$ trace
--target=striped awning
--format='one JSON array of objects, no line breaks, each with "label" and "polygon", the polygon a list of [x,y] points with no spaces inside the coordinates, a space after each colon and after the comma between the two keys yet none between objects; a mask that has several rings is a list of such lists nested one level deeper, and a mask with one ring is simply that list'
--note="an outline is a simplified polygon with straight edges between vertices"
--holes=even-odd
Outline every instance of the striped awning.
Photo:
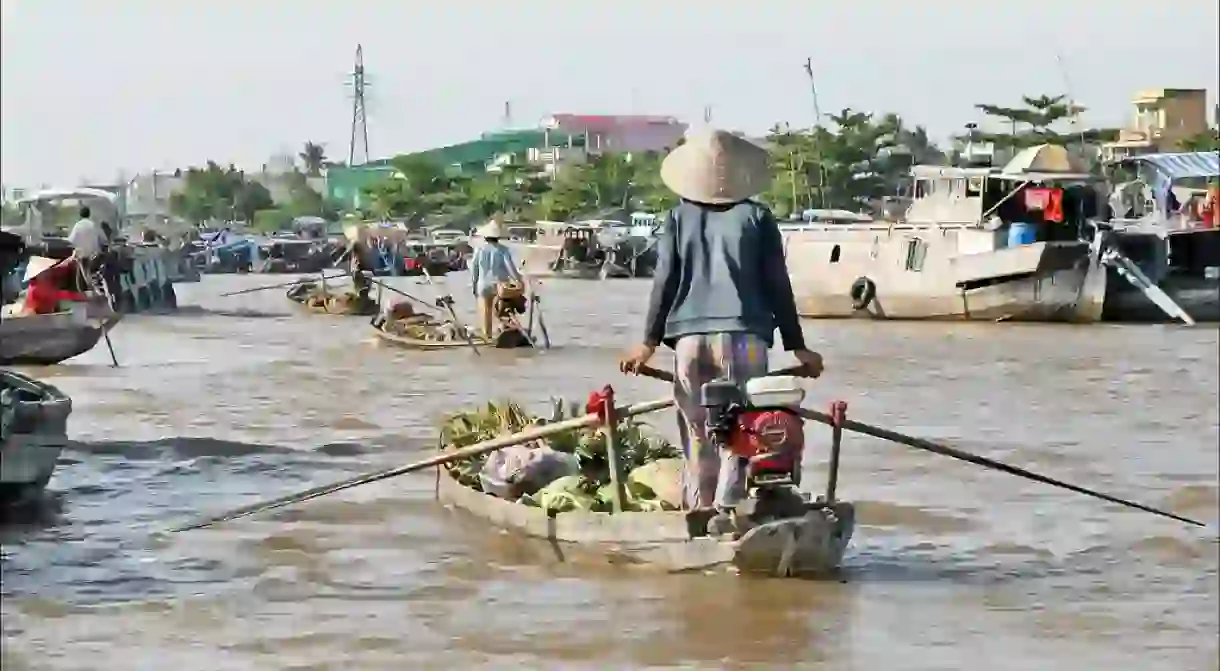
[{"label": "striped awning", "polygon": [[1128,158],[1131,162],[1139,164],[1148,164],[1170,181],[1175,181],[1182,178],[1197,177],[1215,177],[1220,176],[1220,152],[1191,152],[1189,153],[1165,153],[1138,155]]}]

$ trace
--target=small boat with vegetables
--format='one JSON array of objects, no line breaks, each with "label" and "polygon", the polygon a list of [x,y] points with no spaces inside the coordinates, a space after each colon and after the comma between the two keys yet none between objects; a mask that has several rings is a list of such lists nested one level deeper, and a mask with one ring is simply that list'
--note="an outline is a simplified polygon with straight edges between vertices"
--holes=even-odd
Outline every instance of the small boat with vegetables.
[{"label": "small boat with vegetables", "polygon": [[342,316],[373,316],[378,314],[378,303],[365,293],[359,293],[351,290],[337,291],[328,288],[324,280],[320,282],[306,281],[298,282],[289,288],[286,294],[287,298],[312,313]]},{"label": "small boat with vegetables", "polygon": [[[381,341],[400,348],[414,350],[440,350],[474,346],[502,349],[532,348],[536,345],[533,333],[533,309],[528,310],[530,323],[528,329],[520,322],[527,309],[527,304],[531,308],[536,304],[532,297],[527,298],[521,283],[513,281],[500,284],[492,304],[493,318],[493,336],[488,339],[458,322],[455,314],[448,319],[417,313],[409,303],[400,302],[372,321],[375,334]],[[446,302],[447,297],[438,304],[450,307]]]}]

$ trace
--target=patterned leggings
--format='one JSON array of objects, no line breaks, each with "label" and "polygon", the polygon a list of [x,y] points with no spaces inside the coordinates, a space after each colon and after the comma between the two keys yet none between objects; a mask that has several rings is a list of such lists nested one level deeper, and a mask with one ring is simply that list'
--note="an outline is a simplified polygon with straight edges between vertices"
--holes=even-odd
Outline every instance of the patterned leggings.
[{"label": "patterned leggings", "polygon": [[686,464],[683,481],[684,506],[688,509],[715,507],[719,508],[732,507],[745,496],[745,472],[738,459],[725,450],[722,455],[708,439],[706,425],[707,412],[699,404],[699,391],[704,383],[717,379],[727,379],[741,385],[752,378],[768,373],[768,345],[755,334],[736,332],[685,336],[677,340],[675,348],[676,356],[674,394],[679,413],[679,429]]}]

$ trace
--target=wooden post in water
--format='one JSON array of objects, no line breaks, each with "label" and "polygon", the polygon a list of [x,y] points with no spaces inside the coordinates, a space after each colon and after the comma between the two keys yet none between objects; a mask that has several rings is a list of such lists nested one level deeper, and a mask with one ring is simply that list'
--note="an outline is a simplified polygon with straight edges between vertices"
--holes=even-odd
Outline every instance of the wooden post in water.
[{"label": "wooden post in water", "polygon": [[613,389],[607,385],[605,396],[603,400],[603,428],[606,438],[606,446],[612,489],[612,505],[614,514],[623,512],[623,504],[625,497],[625,491],[621,476],[622,465],[619,458],[614,430],[618,422],[615,410]]},{"label": "wooden post in water", "polygon": [[846,416],[847,403],[843,401],[834,401],[830,407],[830,415],[832,422],[832,446],[829,467],[826,495],[826,504],[831,504],[835,503],[843,432],[843,426]]}]

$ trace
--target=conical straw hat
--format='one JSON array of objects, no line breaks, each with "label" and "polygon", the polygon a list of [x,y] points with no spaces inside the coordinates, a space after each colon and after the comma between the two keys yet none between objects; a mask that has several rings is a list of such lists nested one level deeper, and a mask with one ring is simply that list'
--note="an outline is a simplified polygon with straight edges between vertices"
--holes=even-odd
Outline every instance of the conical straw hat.
[{"label": "conical straw hat", "polygon": [[501,221],[497,218],[493,218],[476,230],[476,235],[483,238],[500,238],[504,237],[504,230]]},{"label": "conical straw hat", "polygon": [[28,282],[58,264],[57,261],[46,257],[38,256],[31,256],[26,267],[23,281]]},{"label": "conical straw hat", "polygon": [[661,177],[666,186],[683,198],[700,203],[723,204],[745,200],[762,192],[769,186],[771,179],[766,150],[745,139],[725,131],[710,129],[688,137],[684,144],[674,149],[665,159],[661,168]]}]

